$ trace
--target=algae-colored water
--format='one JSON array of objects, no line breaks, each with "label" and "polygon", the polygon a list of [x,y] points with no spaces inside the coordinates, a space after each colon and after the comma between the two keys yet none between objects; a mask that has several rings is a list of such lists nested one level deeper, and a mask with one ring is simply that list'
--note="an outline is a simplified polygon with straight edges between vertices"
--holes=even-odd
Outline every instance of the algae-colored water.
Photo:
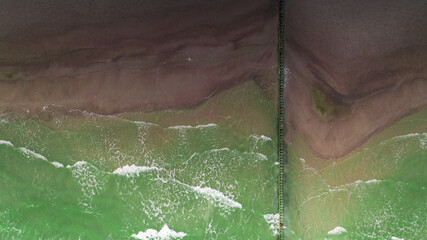
[{"label": "algae-colored water", "polygon": [[278,170],[276,144],[270,137],[256,134],[244,135],[229,127],[213,123],[204,125],[163,127],[156,124],[138,121],[132,121],[112,116],[103,116],[75,110],[64,113],[51,107],[32,117],[4,114],[0,118],[0,239],[134,239],[140,231],[142,236],[154,231],[160,231],[166,224],[170,239],[274,239],[278,222],[277,181]]}]

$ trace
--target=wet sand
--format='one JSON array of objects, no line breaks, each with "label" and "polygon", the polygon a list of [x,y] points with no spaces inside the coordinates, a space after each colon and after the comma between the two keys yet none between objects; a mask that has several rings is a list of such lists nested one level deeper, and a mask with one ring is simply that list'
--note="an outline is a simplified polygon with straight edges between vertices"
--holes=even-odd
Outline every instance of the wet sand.
[{"label": "wet sand", "polygon": [[286,106],[288,126],[288,142],[292,143],[294,134],[299,134],[317,156],[334,160],[344,156],[362,145],[372,136],[403,117],[416,112],[427,105],[427,32],[424,26],[426,22],[424,15],[427,5],[422,1],[401,2],[401,1],[361,3],[357,1],[338,3],[331,1],[322,2],[308,1],[288,1],[286,9],[286,59],[289,72],[287,80],[286,95]]},{"label": "wet sand", "polygon": [[179,3],[174,1],[150,1],[146,2],[116,1],[93,2],[90,7],[80,2],[70,4],[57,1],[45,6],[22,2],[7,3],[0,13],[0,21],[7,23],[0,33],[0,111],[35,110],[49,104],[55,104],[103,114],[109,114],[130,111],[146,111],[194,106],[222,90],[248,80],[256,80],[259,85],[267,88],[276,84],[277,62],[277,13],[275,1],[188,1]]}]

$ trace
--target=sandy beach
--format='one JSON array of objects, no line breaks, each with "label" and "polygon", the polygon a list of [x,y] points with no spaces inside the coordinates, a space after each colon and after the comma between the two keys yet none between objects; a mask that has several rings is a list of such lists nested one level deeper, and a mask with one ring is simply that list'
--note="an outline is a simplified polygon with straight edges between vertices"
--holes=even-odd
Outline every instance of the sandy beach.
[{"label": "sandy beach", "polygon": [[392,8],[383,11],[385,2],[378,1],[368,4],[361,4],[355,1],[338,4],[329,1],[322,3],[307,1],[289,1],[286,10],[286,63],[289,73],[287,80],[286,101],[288,128],[288,142],[291,143],[294,133],[298,133],[316,155],[324,158],[335,159],[344,156],[360,146],[372,136],[403,117],[416,112],[427,105],[427,32],[424,27],[425,19],[423,13],[426,5],[420,1],[411,1],[407,3],[391,1]]},{"label": "sandy beach", "polygon": [[[127,1],[123,2],[100,3],[94,2],[90,9],[83,8],[78,2],[71,6],[58,2],[52,9],[37,5],[15,6],[12,2],[1,9],[2,21],[10,23],[0,33],[0,111],[22,111],[39,109],[48,104],[55,104],[103,114],[119,113],[129,111],[149,111],[161,109],[189,107],[196,105],[222,90],[248,80],[256,80],[259,85],[266,87],[276,84],[277,60],[277,12],[274,1],[221,1],[217,2],[205,1],[188,1],[180,3],[171,3],[171,1],[156,1],[133,3]],[[21,8],[32,9],[18,16],[12,14]],[[107,11],[94,11],[105,6],[112,7]]]}]

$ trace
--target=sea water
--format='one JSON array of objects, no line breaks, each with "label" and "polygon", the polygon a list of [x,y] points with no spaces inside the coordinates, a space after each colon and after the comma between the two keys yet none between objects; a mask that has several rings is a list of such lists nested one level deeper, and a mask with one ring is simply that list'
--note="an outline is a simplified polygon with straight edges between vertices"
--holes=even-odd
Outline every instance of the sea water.
[{"label": "sea water", "polygon": [[320,170],[310,167],[305,159],[299,157],[291,150],[289,155],[287,191],[290,200],[287,204],[286,222],[288,227],[285,231],[287,239],[419,239],[425,239],[427,235],[426,221],[427,217],[427,133],[418,132],[395,136],[372,145],[363,147],[350,157]]},{"label": "sea water", "polygon": [[63,112],[45,108],[42,112],[29,116],[13,114],[0,115],[0,239],[263,239],[276,239],[278,223],[277,181],[278,171],[276,145],[271,136],[255,135],[244,135],[220,124],[214,123],[192,126],[162,126],[152,123],[128,120],[114,116],[104,116],[77,110]]}]

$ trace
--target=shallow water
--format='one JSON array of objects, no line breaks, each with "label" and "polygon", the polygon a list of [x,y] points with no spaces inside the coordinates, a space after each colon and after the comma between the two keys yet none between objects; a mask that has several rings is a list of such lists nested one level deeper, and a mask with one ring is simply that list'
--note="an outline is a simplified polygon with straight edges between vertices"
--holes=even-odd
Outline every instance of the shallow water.
[{"label": "shallow water", "polygon": [[66,112],[50,107],[31,117],[9,114],[0,116],[0,239],[135,239],[272,239],[276,238],[278,221],[277,184],[278,168],[275,143],[269,136],[255,135],[244,135],[226,126],[213,123],[204,125],[163,127],[152,123],[132,121],[112,116],[102,116],[77,110]]},{"label": "shallow water", "polygon": [[286,232],[288,239],[423,239],[427,234],[426,224],[427,214],[427,194],[426,187],[427,171],[426,167],[427,153],[427,133],[411,133],[387,139],[375,145],[363,148],[357,153],[341,162],[329,166],[319,171],[309,166],[303,158],[299,158],[294,152],[290,151],[288,168],[289,176],[288,185],[290,201],[287,205],[287,227]]}]

